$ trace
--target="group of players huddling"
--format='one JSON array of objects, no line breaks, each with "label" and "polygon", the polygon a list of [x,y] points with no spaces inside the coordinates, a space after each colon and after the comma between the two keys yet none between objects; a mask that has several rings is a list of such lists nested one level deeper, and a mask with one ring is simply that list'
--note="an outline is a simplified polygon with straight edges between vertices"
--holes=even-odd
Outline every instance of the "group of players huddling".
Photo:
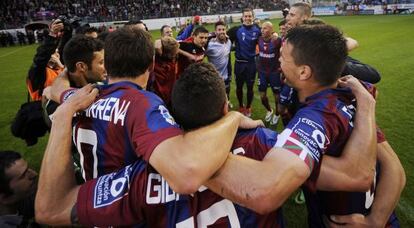
[{"label": "group of players huddling", "polygon": [[[216,24],[213,38],[204,27],[197,27],[190,36],[179,42],[170,37],[172,29],[167,26],[160,29],[166,35],[153,44],[149,33],[139,26],[126,26],[109,33],[103,44],[93,38],[75,37],[63,49],[66,70],[42,94],[61,104],[51,116],[52,127],[41,168],[35,205],[36,220],[41,224],[58,225],[80,224],[85,226],[186,227],[286,227],[281,208],[288,197],[301,186],[305,194],[309,227],[399,227],[398,219],[393,212],[405,183],[405,175],[398,158],[375,121],[376,88],[371,84],[379,81],[377,72],[371,67],[347,56],[349,51],[356,46],[355,41],[346,37],[336,28],[311,18],[311,7],[304,3],[295,3],[290,9],[280,34],[276,35],[270,22],[264,22],[261,27],[253,23],[254,14],[251,9],[243,10],[242,25],[232,28],[226,35],[226,26],[222,21]],[[262,103],[267,111],[265,119],[275,125],[281,115],[286,127],[280,134],[265,127],[262,121],[250,119],[256,70],[259,76],[259,90]],[[231,65],[230,52],[233,45],[235,50],[234,72],[240,112],[230,111],[228,97],[230,91]],[[83,183],[79,185],[75,178],[72,148],[73,143],[79,154]],[[275,98],[275,109],[271,108],[265,92],[270,85]],[[243,85],[247,85],[247,104],[243,102]],[[104,79],[106,83],[97,86],[90,84]],[[204,56],[208,57],[210,64],[202,61]],[[86,51],[81,48],[89,45]]]}]

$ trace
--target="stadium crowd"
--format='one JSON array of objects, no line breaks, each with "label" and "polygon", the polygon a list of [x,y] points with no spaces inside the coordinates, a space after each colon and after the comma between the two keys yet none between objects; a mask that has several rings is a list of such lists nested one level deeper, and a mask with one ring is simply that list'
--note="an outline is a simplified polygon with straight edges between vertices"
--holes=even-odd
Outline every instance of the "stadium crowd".
[{"label": "stadium crowd", "polygon": [[70,18],[77,16],[82,18],[88,22],[99,22],[144,19],[168,17],[178,17],[196,15],[220,14],[234,12],[239,12],[244,8],[248,7],[253,8],[260,8],[266,10],[280,10],[285,8],[289,5],[283,0],[262,1],[256,0],[251,1],[241,0],[222,0],[224,1],[192,0],[179,1],[173,0],[155,0],[151,1],[135,0],[115,1],[111,0],[91,1],[71,0],[67,1],[51,0],[46,1],[34,0],[4,0],[0,2],[0,29],[5,29],[20,28],[28,22],[39,20],[48,20],[56,17],[56,15],[66,15]]},{"label": "stadium crowd", "polygon": [[[309,227],[334,227],[338,225],[361,227],[400,227],[394,211],[405,184],[405,174],[398,158],[375,121],[376,89],[374,85],[381,79],[375,68],[350,57],[349,52],[358,47],[357,41],[344,35],[336,28],[312,17],[310,4],[300,2],[292,5],[284,20],[278,24],[279,32],[270,21],[258,23],[251,8],[242,9],[242,24],[228,30],[224,21],[215,22],[214,31],[207,31],[197,15],[174,39],[172,29],[168,24],[160,29],[161,38],[154,41],[142,20],[131,20],[122,28],[102,31],[85,26],[76,32],[60,19],[54,20],[35,54],[26,82],[30,99],[19,111],[12,126],[12,133],[32,145],[50,129],[49,141],[45,151],[37,184],[37,175],[17,152],[0,151],[0,227],[31,227],[35,222],[54,226],[79,224],[85,226],[203,227],[286,227],[280,207],[297,188],[302,188],[307,203]],[[256,74],[261,103],[267,111],[263,121],[251,119]],[[233,72],[236,80],[237,111],[232,111],[229,96]],[[278,133],[265,127],[264,121],[276,126],[280,118],[285,129]],[[270,104],[266,92],[270,88],[276,104]],[[231,57],[232,49],[235,53],[234,65]]]}]

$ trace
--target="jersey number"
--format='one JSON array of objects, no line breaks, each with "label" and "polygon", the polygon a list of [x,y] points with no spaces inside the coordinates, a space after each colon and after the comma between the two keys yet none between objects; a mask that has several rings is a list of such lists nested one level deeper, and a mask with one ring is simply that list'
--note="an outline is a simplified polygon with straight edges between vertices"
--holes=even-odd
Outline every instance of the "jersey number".
[{"label": "jersey number", "polygon": [[374,179],[372,185],[372,186],[366,193],[365,208],[368,209],[372,206],[374,199],[375,192],[376,186],[376,171],[374,174]]},{"label": "jersey number", "polygon": [[[85,180],[86,180],[85,166],[84,161],[85,163],[85,157],[84,159],[85,154],[90,153],[92,153],[93,157],[93,174],[92,178],[96,178],[98,175],[97,164],[98,166],[97,151],[97,146],[98,142],[97,138],[97,134],[92,130],[80,128],[77,131],[77,135],[76,146],[78,151],[80,155],[80,161],[82,168],[82,175]],[[82,151],[82,144],[86,144],[88,145],[93,149],[90,151]]]},{"label": "jersey number", "polygon": [[[224,217],[228,217],[230,227],[235,228],[240,228],[240,223],[235,208],[232,202],[226,199],[224,199],[214,204],[208,208],[200,212],[197,216],[197,227],[202,228],[206,228],[211,225],[212,225],[219,219]],[[191,228],[195,227],[194,224],[194,216],[176,224],[176,228]]]}]

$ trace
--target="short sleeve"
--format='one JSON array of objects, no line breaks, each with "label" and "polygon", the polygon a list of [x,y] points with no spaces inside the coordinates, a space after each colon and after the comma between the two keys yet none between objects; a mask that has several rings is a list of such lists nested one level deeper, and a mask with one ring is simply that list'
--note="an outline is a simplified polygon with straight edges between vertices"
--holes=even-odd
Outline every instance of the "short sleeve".
[{"label": "short sleeve", "polygon": [[117,172],[111,173],[92,180],[88,181],[81,186],[78,193],[76,209],[80,224],[88,227],[116,225],[118,226],[138,224],[144,221],[142,209],[145,204],[145,197],[141,194],[145,188],[145,178],[141,178],[145,173],[146,163],[142,161],[138,161],[135,163],[125,167]]},{"label": "short sleeve", "polygon": [[314,111],[304,108],[296,114],[282,133],[278,137],[275,147],[281,147],[296,155],[308,165],[311,171],[313,170],[316,164],[320,162],[322,154],[329,143],[326,128],[324,127],[322,115],[316,111]]}]

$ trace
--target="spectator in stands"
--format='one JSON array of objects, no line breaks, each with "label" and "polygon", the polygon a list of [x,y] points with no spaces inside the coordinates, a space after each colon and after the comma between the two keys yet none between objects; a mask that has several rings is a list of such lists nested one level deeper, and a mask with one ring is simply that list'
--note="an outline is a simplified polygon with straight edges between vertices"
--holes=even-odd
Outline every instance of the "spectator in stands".
[{"label": "spectator in stands", "polygon": [[19,227],[37,227],[38,225],[33,222],[34,212],[34,202],[37,185],[37,173],[33,170],[29,168],[27,163],[18,152],[12,151],[0,151],[0,227],[4,228]]}]

